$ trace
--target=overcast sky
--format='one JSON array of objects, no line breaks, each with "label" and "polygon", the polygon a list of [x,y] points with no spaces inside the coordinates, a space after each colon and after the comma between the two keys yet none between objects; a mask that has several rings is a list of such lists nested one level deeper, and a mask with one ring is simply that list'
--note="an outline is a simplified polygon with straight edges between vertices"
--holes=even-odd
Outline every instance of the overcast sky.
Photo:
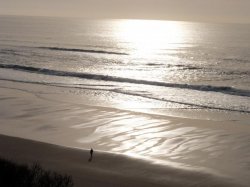
[{"label": "overcast sky", "polygon": [[0,15],[20,15],[43,16],[81,17],[92,18],[124,18],[147,19],[156,19],[179,20],[201,21],[218,22],[237,22],[250,23],[250,0],[0,0]]}]

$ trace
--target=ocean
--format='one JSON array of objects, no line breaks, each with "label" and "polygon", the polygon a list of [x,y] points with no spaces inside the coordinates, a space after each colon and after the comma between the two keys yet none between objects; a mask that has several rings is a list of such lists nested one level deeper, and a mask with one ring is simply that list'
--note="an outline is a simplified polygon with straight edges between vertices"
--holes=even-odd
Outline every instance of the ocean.
[{"label": "ocean", "polygon": [[[77,104],[83,103],[93,109],[86,109],[85,114],[92,116],[87,119],[79,119],[80,113],[75,112],[69,114],[78,117],[77,123],[101,125],[86,140],[78,139],[78,143],[86,143],[95,142],[96,147],[100,150],[146,156],[151,158],[188,164],[204,167],[218,169],[216,165],[221,162],[221,173],[229,170],[230,176],[236,176],[239,171],[242,176],[241,180],[249,182],[250,146],[250,121],[250,25],[244,24],[224,24],[145,20],[93,20],[65,18],[0,16],[0,74],[1,88],[6,89],[13,89],[14,85],[19,85],[18,90],[28,91],[41,99],[50,100],[50,94],[58,95],[57,104],[52,106],[53,111],[63,108],[62,103],[71,97],[82,98],[73,102]],[[18,105],[10,98],[6,99],[8,94],[2,93],[2,105],[0,113],[6,124],[11,116],[4,108],[7,104],[15,114],[21,111],[12,109],[23,104],[20,99]],[[195,123],[195,128],[191,127],[194,123],[189,121],[187,126],[174,118],[191,119],[216,121],[210,126]],[[52,112],[48,106],[38,109],[34,107],[19,109],[30,115],[35,108],[39,113]],[[51,125],[53,117],[48,114],[45,121],[36,121],[44,123],[43,128]],[[31,119],[26,116],[25,122],[29,121],[33,128],[36,123],[35,119]],[[121,114],[110,112],[109,108],[122,110]],[[41,87],[39,90],[30,90],[27,85]],[[121,145],[126,137],[130,137],[126,145]],[[22,107],[26,107],[33,104],[27,101]],[[143,118],[137,115],[155,115]],[[97,106],[100,115],[94,116],[96,111]],[[82,126],[74,124],[73,128],[77,129]],[[169,116],[173,117],[173,120],[165,120]],[[23,123],[24,117],[17,122]],[[135,123],[133,129],[129,123]],[[62,112],[64,116],[70,113]],[[146,124],[147,128],[141,128]],[[227,163],[222,161],[226,158]],[[236,167],[235,172],[231,169]]]}]

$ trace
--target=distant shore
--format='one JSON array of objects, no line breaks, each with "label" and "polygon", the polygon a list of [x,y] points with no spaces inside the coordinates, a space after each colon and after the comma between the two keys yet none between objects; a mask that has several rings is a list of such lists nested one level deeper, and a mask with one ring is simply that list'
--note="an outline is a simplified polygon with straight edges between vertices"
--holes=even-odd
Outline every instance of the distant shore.
[{"label": "distant shore", "polygon": [[88,161],[90,155],[88,150],[82,150],[69,148],[18,138],[0,135],[0,157],[9,159],[19,163],[26,163],[31,164],[34,162],[39,162],[44,168],[49,169],[70,175],[72,175],[75,186],[145,186],[143,187],[152,186],[201,186],[216,186],[221,187],[238,186],[231,183],[224,178],[219,178],[210,174],[207,174],[196,171],[184,170],[153,164],[137,159],[133,159],[122,155],[106,153],[95,151],[92,162]]}]

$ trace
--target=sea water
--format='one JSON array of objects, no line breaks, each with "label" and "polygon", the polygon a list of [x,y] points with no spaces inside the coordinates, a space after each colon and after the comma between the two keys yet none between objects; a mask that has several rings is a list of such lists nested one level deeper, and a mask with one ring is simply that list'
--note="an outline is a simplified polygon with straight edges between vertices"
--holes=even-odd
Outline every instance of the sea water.
[{"label": "sea water", "polygon": [[[144,20],[87,20],[83,19],[0,16],[0,80],[7,82],[9,87],[13,87],[12,82],[23,86],[22,90],[28,90],[27,85],[48,86],[53,89],[59,96],[68,93],[86,98],[83,102],[89,106],[115,108],[133,112],[139,112],[164,116],[174,116],[221,121],[224,126],[219,123],[213,124],[211,128],[199,123],[195,126],[184,124],[180,121],[140,116],[128,113],[118,114],[104,110],[99,111],[99,115],[95,116],[97,110],[86,109],[86,113],[91,114],[88,119],[81,119],[82,125],[72,125],[76,130],[92,124],[99,125],[98,129],[86,138],[82,138],[78,142],[85,143],[97,142],[97,148],[117,152],[142,155],[152,158],[193,164],[197,161],[196,165],[215,168],[219,165],[223,165],[222,171],[229,171],[235,168],[231,175],[243,174],[242,180],[247,181],[249,168],[250,152],[249,148],[250,82],[250,25],[242,24],[221,24]],[[50,123],[54,117],[48,114],[46,124]],[[4,105],[1,110],[2,119],[8,115],[4,111]],[[50,90],[42,89],[41,93],[49,95]],[[38,110],[45,112],[49,106],[45,106]],[[62,111],[57,117],[68,115]],[[235,124],[226,126],[230,122]]]},{"label": "sea water", "polygon": [[[250,94],[250,25],[224,24],[213,24],[182,22],[126,20],[98,20],[66,19],[23,17],[0,17],[0,58],[1,78],[29,82],[41,82],[45,84],[52,84],[65,83],[69,88],[77,86],[94,89],[100,93],[100,97],[106,100],[104,92],[117,93],[148,101],[149,108],[164,109],[181,109],[188,110],[250,113],[250,104],[249,100]],[[125,107],[144,108],[141,101],[131,106]]]}]

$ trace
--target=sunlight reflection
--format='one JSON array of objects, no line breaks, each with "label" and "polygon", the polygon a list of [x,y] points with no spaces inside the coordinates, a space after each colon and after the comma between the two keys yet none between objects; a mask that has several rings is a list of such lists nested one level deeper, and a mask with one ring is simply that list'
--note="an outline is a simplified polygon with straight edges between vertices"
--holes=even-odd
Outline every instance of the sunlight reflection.
[{"label": "sunlight reflection", "polygon": [[144,20],[124,20],[119,22],[117,26],[118,32],[116,32],[116,36],[118,40],[128,44],[132,50],[132,55],[139,57],[149,57],[158,53],[160,51],[158,50],[178,48],[178,44],[183,43],[185,34],[186,36],[186,31],[184,27],[180,22],[166,21]]},{"label": "sunlight reflection", "polygon": [[[232,144],[236,140],[233,138],[225,141],[225,137],[230,137],[230,134],[221,129],[218,131],[209,126],[206,121],[196,121],[185,119],[186,120],[175,118],[164,118],[157,116],[138,113],[121,111],[117,112],[99,109],[97,110],[93,110],[90,116],[89,110],[88,112],[82,115],[87,117],[80,122],[85,125],[78,125],[74,134],[79,134],[77,142],[84,147],[91,145],[96,149],[126,154],[127,155],[144,158],[154,159],[155,163],[165,164],[167,160],[173,163],[171,165],[177,167],[176,162],[183,163],[197,163],[201,164],[211,163],[211,160],[223,158],[223,151],[228,151],[228,144]],[[198,128],[201,124],[202,128]]]},{"label": "sunlight reflection", "polygon": [[119,107],[125,109],[134,109],[132,110],[141,109],[145,109],[146,111],[149,110],[150,112],[150,109],[154,107],[154,103],[150,103],[142,102],[142,101],[138,99],[139,100],[131,100],[130,99],[121,101],[117,104],[118,106]]}]

